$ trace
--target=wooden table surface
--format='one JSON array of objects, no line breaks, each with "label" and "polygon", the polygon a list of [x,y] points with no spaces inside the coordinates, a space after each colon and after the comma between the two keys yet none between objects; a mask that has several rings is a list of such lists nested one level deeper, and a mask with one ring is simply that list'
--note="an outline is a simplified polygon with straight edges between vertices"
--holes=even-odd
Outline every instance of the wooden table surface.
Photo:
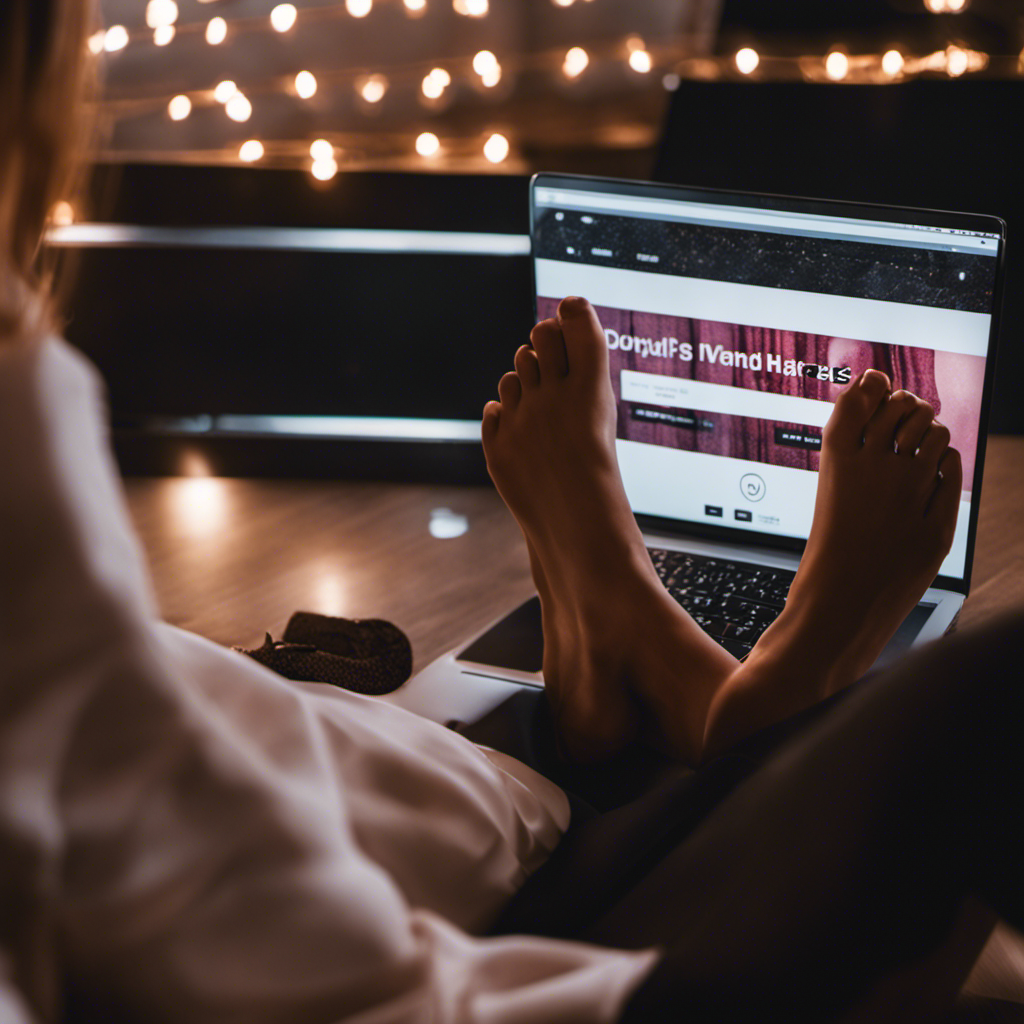
[{"label": "wooden table surface", "polygon": [[[130,478],[126,482],[129,505],[151,565],[157,594],[166,620],[226,645],[255,646],[267,631],[279,637],[292,611],[303,609],[355,618],[384,617],[404,628],[411,640],[418,669],[482,628],[533,592],[525,546],[518,528],[495,492],[489,488],[341,482],[195,478]],[[1024,602],[1024,437],[995,437],[990,440],[984,480],[972,591],[961,616],[961,627],[982,622],[1007,607]],[[467,518],[469,529],[460,537],[438,540],[429,531],[432,510],[446,508]]]}]

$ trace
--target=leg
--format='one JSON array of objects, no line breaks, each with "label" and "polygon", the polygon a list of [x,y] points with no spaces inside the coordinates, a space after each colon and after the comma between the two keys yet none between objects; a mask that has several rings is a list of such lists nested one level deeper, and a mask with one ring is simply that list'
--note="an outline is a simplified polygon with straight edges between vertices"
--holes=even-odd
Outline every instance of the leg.
[{"label": "leg", "polygon": [[[937,643],[869,682],[803,739],[790,746],[719,807],[706,823],[581,937],[598,942],[629,946],[666,945],[666,958],[634,998],[624,1021],[660,1021],[668,1007],[686,1008],[685,1020],[838,1020],[880,988],[877,981],[934,953],[962,918],[966,897],[974,895],[1017,928],[1024,924],[1024,838],[1020,805],[1024,784],[1024,756],[1018,739],[1024,716],[1024,692],[1007,666],[1018,661],[1024,634],[1024,616],[1017,614],[992,629]],[[975,915],[974,949],[985,939]],[[964,977],[970,966],[969,955],[957,964]]]}]

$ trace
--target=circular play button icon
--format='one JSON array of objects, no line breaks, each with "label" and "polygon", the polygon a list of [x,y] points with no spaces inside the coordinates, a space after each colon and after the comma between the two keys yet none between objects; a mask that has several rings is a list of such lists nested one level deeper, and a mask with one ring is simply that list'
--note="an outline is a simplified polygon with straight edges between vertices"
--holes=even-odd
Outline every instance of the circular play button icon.
[{"label": "circular play button icon", "polygon": [[743,476],[740,481],[740,489],[744,498],[752,502],[756,502],[762,499],[765,493],[765,484],[763,480],[759,475],[752,473],[748,473]]}]

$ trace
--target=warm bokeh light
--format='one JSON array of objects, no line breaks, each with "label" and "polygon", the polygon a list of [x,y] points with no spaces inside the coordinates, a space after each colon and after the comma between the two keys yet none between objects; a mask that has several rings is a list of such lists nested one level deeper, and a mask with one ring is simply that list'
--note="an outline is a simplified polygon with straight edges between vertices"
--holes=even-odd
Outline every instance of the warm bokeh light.
[{"label": "warm bokeh light", "polygon": [[168,113],[171,119],[175,121],[180,121],[185,119],[190,115],[192,108],[192,103],[188,96],[182,95],[177,95],[169,102],[168,109]]},{"label": "warm bokeh light", "polygon": [[510,149],[508,140],[505,136],[499,133],[494,133],[486,141],[483,148],[484,155],[489,162],[494,163],[499,163],[503,161],[507,158]]},{"label": "warm bokeh light", "polygon": [[828,77],[836,82],[846,77],[849,69],[849,60],[846,54],[839,51],[832,51],[827,56],[825,62],[825,70]]},{"label": "warm bokeh light", "polygon": [[564,74],[570,78],[575,78],[585,70],[589,63],[589,56],[586,50],[576,45],[567,51],[564,59],[562,69]]},{"label": "warm bokeh light", "polygon": [[210,45],[216,46],[224,42],[227,36],[227,23],[223,17],[215,17],[209,21],[205,34],[206,42]]},{"label": "warm bokeh light", "polygon": [[175,0],[149,0],[146,9],[146,23],[149,28],[154,29],[175,24],[179,15],[179,10]]},{"label": "warm bokeh light", "polygon": [[68,202],[63,200],[57,202],[53,207],[50,214],[50,223],[55,226],[62,227],[68,226],[74,223],[75,219],[74,207]]},{"label": "warm bokeh light", "polygon": [[214,98],[218,103],[225,104],[238,92],[237,84],[232,80],[223,80],[218,84],[214,90]]},{"label": "warm bokeh light", "polygon": [[631,52],[628,59],[629,66],[635,71],[639,73],[645,74],[651,71],[653,66],[653,60],[650,53],[644,49],[638,49]]},{"label": "warm bokeh light", "polygon": [[890,77],[894,77],[900,73],[904,66],[904,59],[901,53],[895,49],[890,49],[883,55],[881,63],[883,72]]},{"label": "warm bokeh light", "polygon": [[681,77],[677,74],[673,72],[663,75],[662,83],[665,90],[672,92],[677,90],[681,83]]},{"label": "warm bokeh light", "polygon": [[316,94],[318,86],[317,81],[314,75],[308,71],[301,71],[296,76],[294,82],[296,92],[302,99],[308,99]]},{"label": "warm bokeh light", "polygon": [[952,13],[960,13],[967,7],[967,0],[946,0],[946,6],[948,11]]},{"label": "warm bokeh light", "polygon": [[234,121],[241,123],[248,121],[252,114],[252,107],[251,103],[245,95],[240,92],[236,92],[228,101],[225,107],[225,111],[228,117]]},{"label": "warm bokeh light", "polygon": [[92,54],[97,55],[103,51],[105,44],[106,30],[98,30],[91,35],[88,40],[88,48]]},{"label": "warm bokeh light", "polygon": [[752,73],[758,66],[760,62],[760,57],[755,49],[748,47],[744,47],[737,52],[735,56],[735,64],[740,73],[747,75]]},{"label": "warm bokeh light", "polygon": [[297,9],[292,3],[282,3],[272,9],[270,16],[271,24],[274,30],[280,33],[288,32],[295,24],[297,19]]},{"label": "warm bokeh light", "polygon": [[420,13],[426,10],[426,0],[403,0],[406,10],[412,13]]},{"label": "warm bokeh light", "polygon": [[425,157],[430,157],[436,155],[440,149],[440,142],[437,136],[430,132],[424,132],[418,136],[415,143],[415,147],[418,154]]},{"label": "warm bokeh light", "polygon": [[129,41],[129,35],[127,29],[122,25],[115,25],[108,28],[104,36],[103,47],[106,52],[111,53],[119,51],[125,48]]},{"label": "warm bokeh light", "polygon": [[346,0],[345,6],[349,14],[356,18],[362,18],[366,16],[371,12],[373,4],[373,0]]},{"label": "warm bokeh light", "polygon": [[314,161],[325,161],[334,159],[334,147],[332,143],[325,139],[321,138],[316,140],[311,144],[309,149],[310,155]]},{"label": "warm bokeh light", "polygon": [[153,38],[156,46],[161,47],[168,45],[172,42],[176,34],[176,29],[174,25],[166,25],[155,28]]},{"label": "warm bokeh light", "polygon": [[479,75],[483,76],[489,69],[497,66],[498,62],[493,52],[489,50],[481,50],[475,54],[472,63],[473,70]]},{"label": "warm bokeh light", "polygon": [[338,172],[338,164],[333,158],[329,159],[315,160],[312,165],[312,173],[315,178],[321,181],[328,181],[334,178]]},{"label": "warm bokeh light", "polygon": [[946,68],[947,74],[951,77],[958,77],[964,74],[968,70],[969,62],[968,54],[964,50],[957,46],[951,45],[946,49]]},{"label": "warm bokeh light", "polygon": [[223,538],[224,532],[230,525],[231,513],[230,482],[212,476],[209,462],[199,452],[188,452],[182,459],[182,477],[162,480],[161,490],[165,497],[168,519],[177,533],[192,541],[210,541],[215,543]]},{"label": "warm bokeh light", "polygon": [[456,13],[464,16],[480,18],[486,16],[489,10],[489,4],[488,0],[453,0],[453,7]]},{"label": "warm bokeh light", "polygon": [[571,6],[574,2],[574,0],[552,0],[555,6],[562,7],[567,7]]},{"label": "warm bokeh light", "polygon": [[359,93],[366,102],[373,104],[379,102],[387,92],[389,82],[385,76],[379,74],[375,74],[361,80],[357,85]]},{"label": "warm bokeh light", "polygon": [[429,99],[437,99],[444,93],[444,86],[431,76],[427,75],[423,80],[421,84],[421,88],[423,95]]},{"label": "warm bokeh light", "polygon": [[262,143],[258,140],[249,140],[242,144],[239,151],[239,158],[244,162],[251,163],[259,161],[265,154],[265,149]]}]

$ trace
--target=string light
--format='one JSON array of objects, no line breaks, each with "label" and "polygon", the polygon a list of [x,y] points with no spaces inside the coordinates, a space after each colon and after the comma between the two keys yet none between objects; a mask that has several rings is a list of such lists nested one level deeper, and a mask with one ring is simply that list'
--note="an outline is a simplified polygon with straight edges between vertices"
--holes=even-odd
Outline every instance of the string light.
[{"label": "string light", "polygon": [[175,0],[149,0],[146,9],[145,19],[148,28],[155,29],[172,25],[178,20],[179,10]]},{"label": "string light", "polygon": [[964,74],[968,70],[969,64],[968,54],[961,48],[951,44],[946,51],[946,68],[947,72],[950,77],[958,77]]},{"label": "string light", "polygon": [[644,49],[635,49],[629,55],[628,62],[630,67],[638,73],[645,74],[651,71],[653,67],[653,60],[649,52]]},{"label": "string light", "polygon": [[890,77],[896,77],[903,70],[904,64],[904,59],[901,53],[895,49],[891,49],[884,54],[882,58],[881,64],[883,72]]},{"label": "string light", "polygon": [[161,47],[168,45],[172,42],[176,34],[176,29],[174,25],[166,25],[157,27],[154,31],[153,39],[156,46]]},{"label": "string light", "polygon": [[825,71],[829,78],[835,81],[839,81],[846,77],[849,70],[849,59],[847,55],[838,50],[834,50],[827,55],[825,62]]},{"label": "string light", "polygon": [[205,34],[206,41],[209,45],[214,46],[222,44],[225,40],[227,36],[227,23],[223,17],[215,17],[209,21]]},{"label": "string light", "polygon": [[506,137],[499,133],[494,133],[487,140],[484,145],[483,150],[484,155],[489,162],[497,164],[505,160],[509,154],[510,148],[509,143]]},{"label": "string light", "polygon": [[330,161],[334,159],[335,150],[333,145],[327,139],[316,139],[310,146],[309,151],[314,162]]},{"label": "string light", "polygon": [[297,18],[297,9],[292,3],[283,3],[273,8],[270,15],[270,21],[273,29],[280,33],[284,33],[288,31],[295,25]]},{"label": "string light", "polygon": [[754,48],[746,47],[739,50],[735,56],[735,64],[740,73],[747,75],[751,74],[758,66],[760,62],[760,57]]},{"label": "string light", "polygon": [[453,9],[460,15],[477,18],[481,18],[487,15],[489,11],[489,4],[488,0],[453,0]]},{"label": "string light", "polygon": [[424,132],[417,137],[415,143],[415,148],[418,154],[424,157],[431,157],[436,155],[440,149],[440,142],[437,136],[430,132]]},{"label": "string light", "polygon": [[265,149],[262,143],[258,140],[252,139],[243,143],[239,150],[239,159],[244,162],[249,163],[253,163],[262,159],[265,154]]},{"label": "string light", "polygon": [[368,103],[373,104],[378,103],[386,94],[388,87],[388,81],[385,76],[378,74],[373,74],[357,82],[357,89],[362,98]]},{"label": "string light", "polygon": [[371,12],[373,4],[373,0],[346,0],[346,8],[351,17],[360,18],[366,17]]},{"label": "string light", "polygon": [[474,56],[472,64],[474,70],[480,77],[485,87],[492,87],[498,84],[501,78],[501,67],[494,54],[488,50],[481,50]]},{"label": "string light", "polygon": [[215,87],[213,95],[216,102],[223,104],[227,104],[230,99],[239,91],[235,82],[231,80],[223,80]]},{"label": "string light", "polygon": [[957,14],[965,10],[968,4],[968,0],[924,0],[924,5],[927,10],[932,13],[948,13]]},{"label": "string light", "polygon": [[301,98],[308,99],[315,95],[317,91],[318,85],[317,81],[314,75],[308,71],[301,71],[295,77],[294,84],[297,95]]},{"label": "string light", "polygon": [[589,63],[589,56],[586,50],[581,47],[577,46],[571,48],[566,52],[562,67],[562,70],[566,77],[571,78],[576,78],[585,70]]},{"label": "string light", "polygon": [[445,69],[436,67],[422,80],[421,87],[423,95],[429,99],[438,99],[444,92],[447,87],[451,82],[451,76]]},{"label": "string light", "polygon": [[251,103],[245,95],[240,92],[236,92],[228,101],[225,106],[225,112],[229,118],[236,122],[242,123],[248,121],[252,114],[253,109]]},{"label": "string light", "polygon": [[329,159],[315,160],[312,165],[312,173],[314,177],[321,181],[328,181],[334,178],[338,172],[338,164],[333,157]]},{"label": "string light", "polygon": [[125,48],[129,41],[129,36],[126,28],[122,25],[118,24],[108,28],[104,36],[103,45],[103,49],[109,53],[117,52]]},{"label": "string light", "polygon": [[101,29],[91,35],[88,40],[88,48],[93,55],[97,55],[104,50],[106,35],[106,30]]},{"label": "string light", "polygon": [[192,103],[188,96],[182,95],[178,95],[173,98],[168,105],[168,113],[171,119],[175,121],[181,121],[185,119],[190,115],[192,108]]},{"label": "string light", "polygon": [[555,6],[565,8],[571,6],[574,2],[574,0],[552,0]]},{"label": "string light", "polygon": [[425,0],[403,0],[407,12],[414,15],[418,15],[424,13],[427,5]]}]

